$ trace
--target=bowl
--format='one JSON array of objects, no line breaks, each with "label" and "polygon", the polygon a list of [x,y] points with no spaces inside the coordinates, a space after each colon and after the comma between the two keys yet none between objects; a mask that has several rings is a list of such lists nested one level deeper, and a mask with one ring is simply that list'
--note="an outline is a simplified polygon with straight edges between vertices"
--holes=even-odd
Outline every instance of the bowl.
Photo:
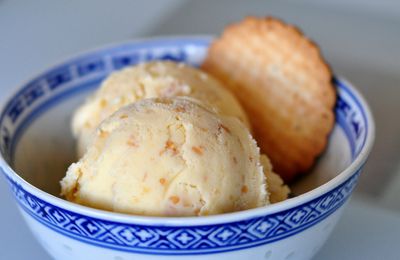
[{"label": "bowl", "polygon": [[351,194],[372,146],[374,137],[374,123],[366,102],[350,83],[340,78],[333,79],[338,91],[338,98],[336,108],[336,123],[329,139],[329,145],[311,172],[291,186],[295,196],[281,203],[244,211],[205,217],[157,217],[135,216],[103,211],[71,203],[59,197],[59,181],[64,175],[69,164],[75,160],[73,138],[70,132],[69,123],[72,112],[84,99],[111,72],[139,62],[158,59],[184,62],[196,66],[201,63],[206,53],[211,37],[176,37],[152,38],[119,44],[84,53],[52,67],[39,74],[22,86],[5,104],[0,115],[0,166],[26,222],[36,237],[51,256],[57,259],[112,259],[116,260],[133,259],[220,259],[224,257],[231,259],[310,259],[325,242],[340,217],[346,203]]}]

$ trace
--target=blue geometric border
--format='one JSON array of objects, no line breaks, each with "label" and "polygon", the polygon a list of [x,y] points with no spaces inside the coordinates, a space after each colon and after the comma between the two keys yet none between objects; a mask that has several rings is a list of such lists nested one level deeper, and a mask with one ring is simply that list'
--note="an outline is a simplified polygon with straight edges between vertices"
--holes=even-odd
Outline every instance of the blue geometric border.
[{"label": "blue geometric border", "polygon": [[22,209],[36,220],[52,230],[74,239],[97,246],[129,252],[148,254],[175,255],[189,255],[219,253],[249,248],[274,242],[296,234],[314,225],[323,220],[342,206],[349,197],[356,184],[360,171],[358,170],[355,174],[335,189],[311,201],[290,209],[273,214],[241,221],[222,224],[184,227],[176,226],[151,226],[121,223],[113,222],[87,216],[63,209],[47,202],[28,192],[6,175],[12,191]]}]

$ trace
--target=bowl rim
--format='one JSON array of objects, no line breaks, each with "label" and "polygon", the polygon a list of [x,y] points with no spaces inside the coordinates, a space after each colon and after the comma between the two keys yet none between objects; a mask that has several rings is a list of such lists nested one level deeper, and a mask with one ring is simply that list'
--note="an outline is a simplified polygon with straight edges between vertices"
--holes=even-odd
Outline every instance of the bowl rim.
[{"label": "bowl rim", "polygon": [[[83,215],[114,222],[125,223],[132,223],[151,226],[190,226],[213,225],[241,221],[269,215],[292,208],[317,198],[325,194],[334,189],[347,180],[361,168],[367,159],[373,145],[375,137],[375,123],[370,108],[362,94],[348,81],[342,77],[338,76],[333,76],[337,81],[343,83],[350,91],[356,100],[360,103],[360,107],[364,110],[368,127],[365,143],[360,152],[350,165],[338,174],[334,178],[314,189],[298,196],[286,200],[282,202],[242,211],[221,214],[206,216],[178,217],[144,216],[127,214],[107,211],[93,208],[77,204],[55,196],[40,189],[29,183],[13,170],[0,152],[0,166],[7,177],[20,185],[27,191],[45,201],[59,208],[64,209]],[[177,41],[181,40],[188,41],[192,41],[199,40],[205,43],[209,43],[213,39],[213,35],[189,35],[181,36],[164,36],[148,37],[108,44],[87,50],[82,51],[61,60],[35,74],[28,80],[18,86],[3,102],[1,106],[0,112],[3,112],[7,105],[11,100],[21,89],[38,76],[46,73],[57,67],[86,55],[93,54],[99,51],[105,51],[111,48],[121,47],[125,45],[143,43],[157,41]]]}]

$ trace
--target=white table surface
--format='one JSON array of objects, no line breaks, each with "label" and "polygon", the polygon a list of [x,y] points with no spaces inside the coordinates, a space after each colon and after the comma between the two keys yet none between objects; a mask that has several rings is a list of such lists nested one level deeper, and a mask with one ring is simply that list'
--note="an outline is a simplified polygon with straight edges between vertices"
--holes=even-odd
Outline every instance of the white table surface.
[{"label": "white table surface", "polygon": [[[192,0],[122,1],[103,1],[44,1],[0,0],[0,102],[4,101],[17,86],[39,71],[67,56],[100,45],[149,35],[218,33],[226,23],[236,20],[248,14],[273,14],[300,25],[304,31],[319,43],[336,73],[343,75],[355,83],[370,103],[377,122],[377,136],[375,148],[357,187],[356,194],[346,209],[342,218],[329,240],[314,259],[400,259],[400,169],[399,165],[400,159],[400,120],[394,118],[395,114],[400,112],[400,51],[400,2],[387,0],[378,2],[357,0],[321,1],[313,0],[291,1],[252,1],[210,0],[196,1]],[[0,215],[0,259],[51,259],[28,230],[19,213],[4,180],[0,177],[0,202],[3,209]]]}]

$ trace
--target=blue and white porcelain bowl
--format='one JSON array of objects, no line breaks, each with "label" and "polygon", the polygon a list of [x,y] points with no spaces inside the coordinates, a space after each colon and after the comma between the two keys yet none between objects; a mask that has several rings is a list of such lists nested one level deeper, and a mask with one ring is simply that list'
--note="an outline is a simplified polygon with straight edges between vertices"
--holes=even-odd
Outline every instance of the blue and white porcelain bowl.
[{"label": "blue and white porcelain bowl", "polygon": [[338,90],[338,100],[336,108],[336,124],[330,138],[328,147],[313,171],[292,186],[295,197],[274,205],[233,213],[203,217],[168,218],[125,215],[93,209],[66,201],[59,197],[59,181],[65,173],[67,167],[74,159],[74,144],[69,128],[70,114],[82,101],[110,72],[139,62],[156,59],[167,59],[199,65],[202,61],[212,38],[196,37],[160,38],[130,42],[88,52],[68,60],[38,75],[21,87],[3,107],[0,117],[0,144],[1,152],[0,167],[31,230],[47,251],[56,259],[172,259],[291,259],[310,259],[324,243],[338,220],[351,193],[372,146],[374,135],[374,124],[367,105],[358,92],[345,80],[337,78],[333,81]]}]

